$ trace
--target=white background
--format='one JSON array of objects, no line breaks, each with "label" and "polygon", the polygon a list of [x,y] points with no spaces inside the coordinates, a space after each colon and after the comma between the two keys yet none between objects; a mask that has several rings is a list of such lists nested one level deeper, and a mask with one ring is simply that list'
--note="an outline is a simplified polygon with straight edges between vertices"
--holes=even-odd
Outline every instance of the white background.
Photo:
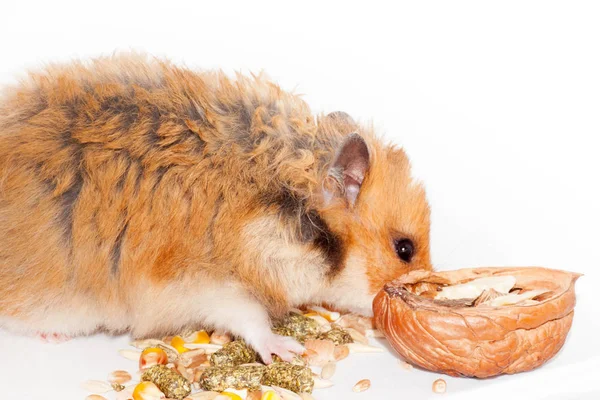
[{"label": "white background", "polygon": [[[600,399],[598,384],[600,370],[598,292],[599,277],[600,175],[599,138],[600,128],[600,9],[597,2],[515,1],[490,2],[420,1],[380,5],[373,2],[223,2],[215,1],[112,2],[16,1],[0,3],[0,83],[11,83],[27,69],[51,62],[133,49],[167,57],[193,68],[221,68],[228,72],[264,70],[286,89],[302,92],[315,111],[345,111],[362,120],[371,120],[386,137],[403,145],[413,160],[415,174],[425,182],[432,207],[432,254],[434,264],[441,269],[495,265],[540,265],[586,273],[577,284],[578,304],[572,333],[559,356],[535,372],[487,380],[448,379],[448,399]],[[55,346],[43,345],[31,339],[15,337],[0,331],[0,398],[84,399],[85,393],[76,387],[81,380],[102,379],[117,366],[132,369],[134,364],[117,356],[116,350],[126,345],[126,338],[90,337]],[[355,356],[340,363],[334,388],[316,393],[317,399],[434,398],[429,385],[438,375],[416,370],[408,372],[398,368],[393,354]],[[372,378],[371,390],[354,395],[349,388],[361,378]]]}]

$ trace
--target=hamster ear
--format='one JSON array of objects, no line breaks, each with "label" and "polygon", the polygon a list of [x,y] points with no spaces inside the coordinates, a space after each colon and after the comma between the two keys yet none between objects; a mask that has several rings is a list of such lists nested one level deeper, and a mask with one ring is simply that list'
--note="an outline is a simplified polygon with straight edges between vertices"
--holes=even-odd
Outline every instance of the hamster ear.
[{"label": "hamster ear", "polygon": [[326,115],[326,118],[333,120],[338,121],[344,122],[350,125],[356,125],[356,123],[352,117],[347,113],[342,111],[335,111]]},{"label": "hamster ear", "polygon": [[343,197],[352,208],[358,196],[362,183],[370,165],[369,156],[369,151],[366,143],[362,137],[357,133],[352,133],[346,137],[344,141],[339,148],[325,180],[324,189],[325,202],[328,203],[335,197]]}]

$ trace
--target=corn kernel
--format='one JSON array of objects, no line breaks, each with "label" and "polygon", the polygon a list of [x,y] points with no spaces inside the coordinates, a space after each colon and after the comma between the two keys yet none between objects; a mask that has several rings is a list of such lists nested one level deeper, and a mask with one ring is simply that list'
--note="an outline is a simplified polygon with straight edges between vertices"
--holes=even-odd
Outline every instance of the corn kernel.
[{"label": "corn kernel", "polygon": [[261,398],[261,400],[281,400],[280,396],[275,392],[270,390],[265,392],[264,392]]},{"label": "corn kernel", "polygon": [[309,312],[314,312],[318,314],[326,319],[330,322],[334,322],[338,320],[341,316],[339,312],[336,312],[328,310],[323,307],[317,306],[312,306],[310,307],[309,308]]},{"label": "corn kernel", "polygon": [[140,356],[139,361],[139,368],[140,370],[148,368],[158,364],[164,365],[168,363],[168,356],[165,351],[160,348],[154,347],[150,347],[143,350]]},{"label": "corn kernel", "polygon": [[175,348],[179,353],[183,353],[189,351],[184,345],[185,343],[184,339],[180,336],[174,336],[171,341],[171,346]]},{"label": "corn kernel", "polygon": [[164,395],[158,388],[154,383],[145,381],[139,383],[134,389],[132,395],[133,400],[158,400],[165,397]]},{"label": "corn kernel", "polygon": [[228,397],[233,400],[243,400],[240,396],[234,393],[228,392],[221,392],[221,395]]},{"label": "corn kernel", "polygon": [[192,340],[191,343],[203,344],[207,344],[210,343],[210,337],[206,331],[202,330],[197,332],[192,336]]}]

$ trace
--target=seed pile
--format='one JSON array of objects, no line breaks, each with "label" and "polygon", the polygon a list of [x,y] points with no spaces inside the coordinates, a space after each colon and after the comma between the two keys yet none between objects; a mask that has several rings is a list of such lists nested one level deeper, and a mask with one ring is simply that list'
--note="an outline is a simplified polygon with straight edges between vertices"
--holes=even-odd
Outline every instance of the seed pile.
[{"label": "seed pile", "polygon": [[371,319],[350,314],[344,315],[316,306],[303,311],[294,310],[280,320],[274,322],[273,333],[293,337],[305,346],[307,352],[296,357],[293,362],[285,362],[275,355],[272,364],[266,366],[256,352],[243,341],[223,332],[184,332],[172,337],[134,341],[130,344],[138,350],[124,349],[118,352],[129,359],[137,362],[141,376],[140,382],[134,382],[131,374],[126,371],[118,370],[111,373],[106,381],[88,381],[82,387],[95,394],[88,395],[89,400],[106,400],[101,394],[114,391],[116,400],[153,400],[157,399],[190,400],[312,400],[312,390],[331,387],[337,362],[356,352],[382,352],[381,348],[370,346],[367,337],[381,336],[373,327]]}]

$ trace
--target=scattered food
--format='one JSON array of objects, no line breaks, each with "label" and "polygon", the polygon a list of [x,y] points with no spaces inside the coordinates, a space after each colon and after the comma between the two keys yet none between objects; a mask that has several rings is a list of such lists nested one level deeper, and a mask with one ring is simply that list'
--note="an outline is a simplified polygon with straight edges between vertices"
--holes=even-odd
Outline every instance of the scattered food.
[{"label": "scattered food", "polygon": [[307,364],[322,367],[327,363],[334,360],[335,344],[333,341],[329,340],[311,339],[307,339],[304,345],[307,351],[305,357]]},{"label": "scattered food", "polygon": [[[336,345],[341,345],[351,343],[355,340],[351,333],[337,326],[333,326],[330,330],[321,333],[316,336],[317,339],[326,340],[330,340]],[[357,335],[361,335],[364,338],[359,332],[355,331]],[[368,342],[365,337],[366,344]]]},{"label": "scattered food", "polygon": [[447,392],[446,391],[446,387],[447,385],[444,379],[438,379],[434,381],[432,387],[432,391],[435,393],[439,393],[439,394]]},{"label": "scattered food", "polygon": [[219,350],[212,354],[210,361],[213,366],[234,366],[247,363],[252,363],[256,361],[258,356],[255,351],[251,348],[242,340],[238,340],[226,344]]},{"label": "scattered food", "polygon": [[383,348],[374,346],[367,345],[359,343],[350,343],[345,345],[348,347],[350,353],[377,353],[384,352]]},{"label": "scattered food", "polygon": [[111,386],[114,391],[119,392],[125,389],[125,386],[121,384],[117,383],[112,383]]},{"label": "scattered food", "polygon": [[140,382],[134,389],[132,395],[133,400],[158,400],[164,398],[164,394],[160,390],[154,383],[150,382]]},{"label": "scattered food", "polygon": [[350,351],[347,345],[340,345],[335,347],[334,352],[334,359],[336,362],[344,359],[349,356]]},{"label": "scattered food", "polygon": [[228,333],[224,332],[215,331],[211,334],[210,339],[210,343],[213,343],[219,345],[224,345],[232,341],[231,337]]},{"label": "scattered food", "polygon": [[270,390],[268,390],[264,392],[260,398],[260,400],[281,400],[280,396],[274,391]]},{"label": "scattered food", "polygon": [[106,398],[100,395],[94,394],[93,394],[86,397],[85,400],[107,400]]},{"label": "scattered food", "polygon": [[370,388],[371,384],[370,380],[368,379],[364,379],[362,380],[361,380],[355,384],[352,390],[355,392],[361,392],[365,391]]},{"label": "scattered food", "polygon": [[199,378],[200,387],[205,390],[222,391],[228,388],[255,390],[259,390],[265,373],[266,366],[260,365],[241,365],[233,367],[231,366],[213,366],[206,369]]},{"label": "scattered food", "polygon": [[246,398],[247,398],[247,390],[242,391],[238,391],[231,389],[227,389],[227,390],[223,392],[219,395],[224,396],[230,400],[242,400]]},{"label": "scattered food", "polygon": [[163,365],[156,365],[145,370],[141,377],[142,381],[149,381],[153,383],[163,392],[165,396],[169,398],[181,400],[191,393],[191,385],[189,381],[175,371]]},{"label": "scattered food", "polygon": [[332,378],[335,373],[336,369],[336,363],[331,361],[326,364],[323,367],[320,375],[322,379],[324,379],[328,380]]},{"label": "scattered food", "polygon": [[274,363],[267,366],[265,370],[265,374],[263,378],[263,385],[276,386],[298,393],[306,392],[311,393],[313,389],[314,383],[311,370],[307,367],[300,366],[287,363]]},{"label": "scattered food", "polygon": [[332,381],[331,380],[323,379],[313,376],[313,378],[314,384],[313,389],[323,389],[331,387],[334,385]]},{"label": "scattered food", "polygon": [[140,351],[133,350],[127,349],[123,349],[118,351],[120,355],[127,359],[134,361],[139,361],[141,353]]},{"label": "scattered food", "polygon": [[145,349],[144,349],[139,357],[139,369],[142,370],[149,368],[155,365],[165,365],[169,362],[168,357],[165,351],[160,348],[156,347],[150,347]]},{"label": "scattered food", "polygon": [[338,320],[341,316],[339,312],[335,312],[328,310],[323,307],[319,306],[309,306],[308,309],[313,312],[323,317],[329,321],[330,322],[334,322]]},{"label": "scattered food", "polygon": [[[274,354],[272,364],[265,365],[255,351],[244,342],[226,332],[212,331],[187,331],[173,336],[132,341],[131,346],[135,348],[118,350],[123,357],[137,362],[141,376],[141,382],[135,382],[140,376],[123,370],[116,370],[108,374],[107,381],[89,381],[83,384],[84,388],[93,394],[85,400],[107,400],[99,394],[116,391],[116,400],[155,400],[159,399],[186,400],[314,400],[310,393],[314,390],[333,386],[331,379],[335,374],[337,363],[353,353],[384,351],[380,348],[368,345],[367,332],[374,332],[372,321],[367,318],[332,312],[321,307],[312,307],[308,310],[294,310],[285,317],[274,323],[273,332],[293,337],[305,345],[306,353],[299,355],[291,362],[284,362]],[[133,381],[128,387],[124,385]]]},{"label": "scattered food", "polygon": [[179,335],[172,338],[170,344],[172,347],[176,349],[178,353],[183,353],[189,350],[188,348],[183,345],[187,342]]},{"label": "scattered food", "polygon": [[119,370],[115,370],[109,374],[107,381],[112,384],[118,384],[122,385],[130,381],[131,381],[132,377],[127,371]]},{"label": "scattered food", "polygon": [[278,334],[285,336],[289,336],[293,337],[301,343],[303,343],[308,338],[315,338],[321,331],[321,325],[313,319],[297,313],[292,312],[282,319],[274,323],[273,331]]}]

